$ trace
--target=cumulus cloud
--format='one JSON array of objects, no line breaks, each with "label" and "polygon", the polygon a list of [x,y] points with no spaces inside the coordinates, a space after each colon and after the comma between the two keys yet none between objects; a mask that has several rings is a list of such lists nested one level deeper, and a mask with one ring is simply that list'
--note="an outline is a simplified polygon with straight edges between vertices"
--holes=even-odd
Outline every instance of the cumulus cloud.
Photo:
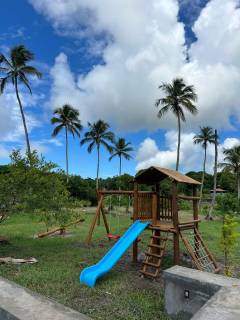
[{"label": "cumulus cloud", "polygon": [[[176,154],[177,136],[177,131],[170,131],[165,134],[165,142],[166,148],[161,150],[156,143],[156,141],[150,138],[147,138],[141,143],[137,152],[137,161],[138,163],[136,167],[136,171],[152,166],[168,167],[174,169],[175,169],[177,153]],[[193,171],[201,171],[202,169],[204,153],[201,145],[195,145],[193,142],[193,138],[195,135],[195,133],[185,133],[182,135],[181,146],[180,159],[180,163],[181,171],[186,172]],[[218,147],[219,154],[218,158],[219,162],[222,162],[224,157],[223,153],[224,149],[233,147],[240,144],[240,139],[234,138],[226,138]],[[214,164],[214,145],[208,145],[207,154],[206,172],[212,173]]]},{"label": "cumulus cloud", "polygon": [[153,107],[155,99],[162,94],[156,87],[163,81],[168,81],[177,76],[183,76],[189,84],[193,84],[196,88],[199,96],[199,115],[195,117],[188,115],[188,125],[192,131],[199,125],[210,125],[220,128],[226,128],[231,126],[229,118],[233,115],[239,118],[240,114],[238,89],[240,85],[240,67],[239,63],[240,47],[240,10],[238,6],[238,0],[211,0],[201,12],[193,27],[197,40],[189,49],[190,62],[186,61],[186,51],[184,33],[184,25],[178,21],[178,14],[179,6],[177,0],[114,0],[84,0],[66,1],[30,0],[34,8],[46,16],[50,20],[57,31],[76,38],[86,37],[95,39],[99,35],[108,40],[105,47],[101,48],[103,64],[94,66],[90,72],[85,75],[75,74],[70,70],[67,58],[64,54],[60,53],[51,72],[53,83],[51,94],[51,105],[55,106],[64,103],[68,100],[80,109],[85,124],[87,120],[91,121],[102,117],[113,124],[118,130],[136,131],[143,129],[155,130],[160,127],[167,129],[176,127],[176,120],[170,114],[160,121],[156,116],[157,110]]},{"label": "cumulus cloud", "polygon": [[[24,135],[24,131],[21,118],[19,106],[16,97],[15,92],[11,90],[7,90],[4,94],[0,95],[0,129],[1,141],[20,141]],[[35,106],[39,99],[39,96],[34,94],[32,96],[24,93],[20,95],[23,105],[28,107],[25,113],[26,119],[27,124],[29,133],[35,128],[41,125],[40,121],[30,112],[29,112],[28,108]]]}]

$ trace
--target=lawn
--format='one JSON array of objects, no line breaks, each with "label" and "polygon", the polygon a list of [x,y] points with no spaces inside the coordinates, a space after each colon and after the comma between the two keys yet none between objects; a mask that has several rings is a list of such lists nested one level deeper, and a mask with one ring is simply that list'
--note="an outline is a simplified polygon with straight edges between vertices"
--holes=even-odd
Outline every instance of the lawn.
[{"label": "lawn", "polygon": [[[97,226],[92,245],[88,246],[84,243],[93,214],[84,214],[85,222],[79,226],[68,229],[69,234],[64,237],[51,237],[40,239],[34,239],[34,234],[40,231],[44,231],[44,226],[39,220],[37,216],[19,215],[12,216],[0,226],[0,235],[6,237],[11,244],[0,246],[0,256],[11,256],[17,258],[35,257],[39,262],[32,265],[0,265],[0,275],[5,277],[48,297],[54,298],[59,302],[71,307],[95,319],[123,319],[127,320],[144,319],[170,319],[164,312],[162,283],[160,278],[157,282],[141,278],[138,271],[142,264],[135,265],[131,264],[131,250],[126,254],[110,273],[98,282],[96,288],[91,289],[79,283],[79,273],[85,267],[97,262],[114,243],[106,238],[103,226]],[[219,246],[219,233],[221,225],[221,221],[204,222],[201,223],[201,232],[209,247],[219,261],[223,258]],[[130,218],[126,216],[119,219],[120,229],[112,231],[123,233],[131,223]],[[163,263],[163,269],[172,265],[171,246],[168,245],[167,256]],[[144,251],[149,239],[149,231],[145,231],[139,247]],[[117,218],[111,217],[111,226],[117,225]]]}]

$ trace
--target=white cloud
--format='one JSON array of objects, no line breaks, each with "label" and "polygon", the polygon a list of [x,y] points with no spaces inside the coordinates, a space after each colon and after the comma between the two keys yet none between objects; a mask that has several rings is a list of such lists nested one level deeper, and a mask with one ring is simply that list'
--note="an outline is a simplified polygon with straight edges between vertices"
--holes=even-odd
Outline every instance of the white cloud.
[{"label": "white cloud", "polygon": [[9,157],[9,151],[4,145],[0,144],[0,159],[8,159]]},{"label": "white cloud", "polygon": [[[150,166],[160,166],[175,169],[176,162],[176,158],[177,132],[173,131],[168,131],[165,135],[165,141],[166,149],[160,149],[154,140],[150,138],[146,138],[141,144],[137,152],[137,162],[136,170],[144,169]],[[202,171],[203,159],[204,153],[201,145],[195,145],[193,142],[193,138],[196,134],[192,132],[182,134],[181,144],[180,161],[180,167],[182,172],[197,171]],[[226,138],[218,147],[219,154],[218,159],[219,162],[222,162],[224,157],[223,152],[224,148],[230,148],[236,145],[240,145],[240,139],[234,138]],[[206,171],[212,174],[214,163],[214,145],[208,145],[207,152],[207,156]]]},{"label": "white cloud", "polygon": [[170,114],[160,121],[156,116],[157,110],[153,107],[155,99],[161,94],[157,87],[162,81],[169,81],[176,76],[183,76],[188,83],[195,85],[199,96],[199,115],[195,117],[187,115],[188,122],[185,128],[192,131],[199,125],[211,125],[219,128],[230,127],[230,116],[235,115],[238,119],[240,115],[239,103],[240,69],[239,57],[240,53],[240,10],[237,6],[239,0],[212,0],[202,11],[194,26],[194,30],[198,39],[189,50],[190,63],[186,62],[186,51],[183,25],[177,21],[178,9],[178,2],[174,0],[102,0],[84,0],[66,1],[30,0],[35,9],[42,13],[52,22],[55,29],[65,34],[78,38],[85,36],[93,38],[102,33],[107,34],[109,40],[103,52],[104,65],[97,65],[85,76],[73,74],[68,65],[67,57],[62,53],[57,57],[51,73],[53,80],[51,96],[51,105],[55,107],[69,101],[80,109],[83,122],[95,120],[99,117],[111,122],[119,130],[136,131],[143,129],[155,130],[160,127],[167,129],[176,127],[176,121]]},{"label": "white cloud", "polygon": [[[0,131],[1,141],[21,141],[24,136],[24,132],[22,122],[22,118],[21,118],[19,106],[16,97],[15,92],[11,90],[7,90],[4,94],[0,95]],[[29,110],[25,111],[30,107],[35,106],[39,99],[39,96],[34,94],[32,96],[24,93],[20,95],[24,108],[27,125],[29,133],[35,128],[40,126],[40,122]]]}]

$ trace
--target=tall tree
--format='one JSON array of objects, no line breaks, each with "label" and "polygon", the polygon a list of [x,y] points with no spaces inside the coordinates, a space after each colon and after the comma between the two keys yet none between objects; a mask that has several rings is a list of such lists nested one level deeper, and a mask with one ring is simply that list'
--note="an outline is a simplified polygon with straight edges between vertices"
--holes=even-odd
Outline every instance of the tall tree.
[{"label": "tall tree", "polygon": [[55,116],[51,119],[51,123],[54,125],[58,125],[54,128],[52,135],[54,137],[58,135],[62,129],[65,129],[66,157],[66,165],[67,183],[69,179],[68,155],[68,131],[74,137],[75,135],[79,137],[80,137],[80,133],[82,129],[81,120],[80,122],[79,115],[79,111],[75,109],[70,105],[69,104],[65,104],[60,108],[55,109],[54,114]]},{"label": "tall tree", "polygon": [[27,126],[24,111],[19,92],[19,84],[23,84],[29,91],[31,95],[32,93],[28,77],[31,76],[35,76],[41,78],[42,74],[34,67],[27,64],[30,61],[34,59],[34,54],[27,49],[26,49],[24,45],[19,45],[12,48],[10,52],[10,56],[8,58],[1,54],[0,55],[0,74],[4,76],[0,78],[0,94],[2,94],[7,84],[11,83],[14,87],[17,99],[20,109],[25,135],[27,150],[28,154],[31,155],[31,150]]},{"label": "tall tree", "polygon": [[240,145],[232,148],[226,149],[223,152],[225,156],[224,158],[224,162],[220,163],[219,166],[219,167],[223,168],[223,170],[231,172],[235,174],[236,175],[237,187],[237,195],[239,200],[240,198]]},{"label": "tall tree", "polygon": [[215,140],[215,135],[212,128],[210,127],[200,127],[200,132],[197,136],[196,134],[193,139],[195,145],[196,144],[201,144],[204,150],[203,170],[202,175],[201,185],[200,192],[200,196],[199,207],[202,198],[202,194],[203,190],[204,182],[206,167],[207,152],[207,148],[208,144],[214,144]]},{"label": "tall tree", "polygon": [[110,126],[110,125],[102,120],[98,120],[97,122],[92,123],[88,123],[89,131],[86,132],[84,137],[81,141],[81,145],[83,145],[87,143],[89,143],[88,148],[88,152],[91,153],[96,146],[97,150],[97,167],[96,186],[97,191],[99,187],[99,177],[100,155],[100,149],[101,145],[105,147],[110,154],[112,151],[112,146],[108,143],[113,143],[114,141],[114,133],[109,130]]},{"label": "tall tree", "polygon": [[173,79],[172,83],[163,83],[158,87],[165,93],[165,97],[157,99],[155,103],[156,107],[162,106],[161,107],[158,113],[158,117],[161,118],[170,110],[177,119],[178,133],[177,155],[176,166],[176,171],[178,171],[179,165],[180,150],[181,136],[181,121],[185,122],[186,120],[184,112],[185,110],[189,112],[194,115],[196,115],[198,111],[196,106],[193,103],[197,101],[197,95],[193,86],[187,86],[182,78]]},{"label": "tall tree", "polygon": [[111,161],[114,157],[118,156],[119,158],[119,176],[121,176],[122,172],[122,158],[126,158],[124,159],[129,160],[132,158],[130,154],[133,150],[133,149],[130,142],[126,143],[126,140],[123,138],[119,138],[118,140],[114,142],[112,153],[112,154],[109,159]]},{"label": "tall tree", "polygon": [[213,218],[212,213],[215,205],[216,197],[217,180],[217,176],[218,160],[218,134],[216,129],[215,128],[214,141],[215,154],[214,165],[214,178],[213,189],[213,193],[211,205],[209,209],[209,211],[205,218],[207,219],[205,220],[213,220]]}]

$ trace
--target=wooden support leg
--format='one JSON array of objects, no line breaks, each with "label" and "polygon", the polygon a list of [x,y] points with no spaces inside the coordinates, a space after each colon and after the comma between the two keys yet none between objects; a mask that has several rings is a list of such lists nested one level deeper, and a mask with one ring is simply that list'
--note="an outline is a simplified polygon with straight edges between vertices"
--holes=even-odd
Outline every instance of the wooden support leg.
[{"label": "wooden support leg", "polygon": [[103,206],[101,206],[101,209],[103,220],[107,234],[111,233],[110,232],[110,231],[107,220],[104,210]]},{"label": "wooden support leg", "polygon": [[173,250],[174,248],[174,265],[179,265],[180,261],[180,257],[179,242],[179,235],[178,233],[174,233],[173,246],[174,246]]},{"label": "wooden support leg", "polygon": [[134,240],[133,247],[133,262],[136,263],[137,263],[138,259],[138,243],[137,238],[135,242]]},{"label": "wooden support leg", "polygon": [[91,241],[94,228],[97,222],[97,220],[100,215],[100,211],[102,204],[103,200],[103,196],[101,196],[99,200],[95,216],[94,217],[91,225],[89,231],[88,236],[86,240],[86,242],[88,245]]}]

